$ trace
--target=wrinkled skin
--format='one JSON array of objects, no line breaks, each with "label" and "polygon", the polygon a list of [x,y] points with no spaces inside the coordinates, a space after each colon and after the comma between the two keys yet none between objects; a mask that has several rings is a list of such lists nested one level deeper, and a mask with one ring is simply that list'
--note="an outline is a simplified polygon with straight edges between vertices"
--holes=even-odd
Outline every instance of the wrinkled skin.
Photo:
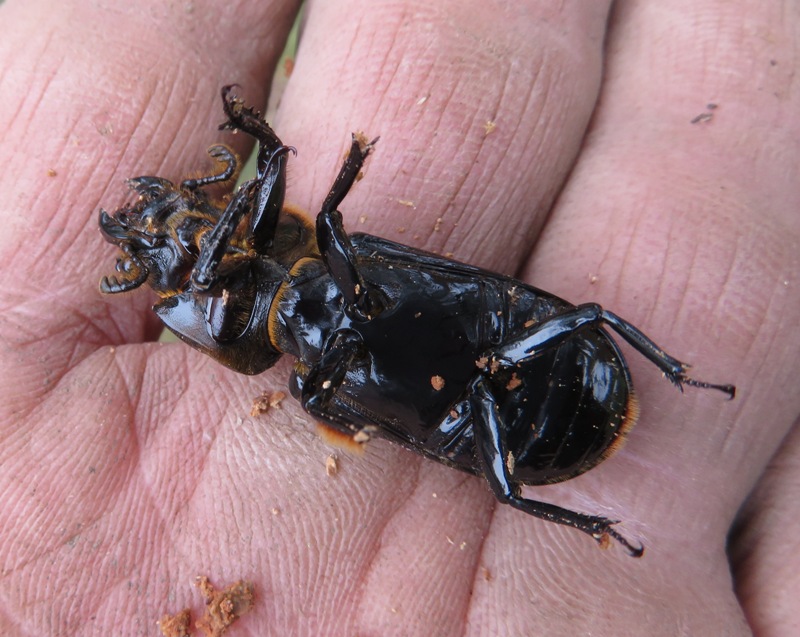
[{"label": "wrinkled skin", "polygon": [[699,635],[796,635],[800,586],[799,294],[800,248],[800,85],[797,81],[800,15],[797,3],[638,1],[542,3],[385,3],[319,2],[309,7],[296,65],[273,125],[300,153],[290,163],[289,199],[313,211],[322,201],[353,129],[381,136],[380,146],[342,208],[348,229],[371,232],[518,276],[575,302],[597,301],[633,322],[677,356],[694,363],[697,377],[738,385],[737,400],[690,389],[682,396],[639,357],[629,356],[642,407],[642,419],[620,454],[577,480],[525,492],[563,506],[623,519],[625,532],[648,546],[644,558],[634,561],[616,546],[603,552],[586,536],[497,505],[482,482],[376,441],[361,459],[341,454],[338,476],[325,475],[329,449],[291,398],[257,419],[248,414],[258,393],[285,388],[288,362],[257,378],[238,376],[179,343],[159,346],[149,292],[103,299],[96,288],[114,253],[97,232],[97,208],[124,202],[124,179],[142,173],[178,179],[206,167],[206,146],[246,141],[218,132],[220,85],[236,80],[250,103],[262,100],[296,6],[279,2],[61,4],[9,0],[0,7],[0,127],[2,138],[0,276],[0,634],[155,635],[158,616],[200,603],[191,578],[202,573],[221,585],[243,577],[256,584],[256,607],[230,635]]}]

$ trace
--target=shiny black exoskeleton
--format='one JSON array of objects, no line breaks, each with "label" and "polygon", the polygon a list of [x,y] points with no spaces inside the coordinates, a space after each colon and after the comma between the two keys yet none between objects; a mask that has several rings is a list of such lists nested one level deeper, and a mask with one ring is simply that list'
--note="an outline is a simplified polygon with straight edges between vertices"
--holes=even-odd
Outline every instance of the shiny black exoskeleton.
[{"label": "shiny black exoskeleton", "polygon": [[116,277],[103,278],[100,289],[107,294],[131,290],[146,282],[162,297],[153,309],[165,324],[183,340],[239,373],[257,374],[272,366],[283,353],[297,358],[290,390],[312,416],[357,441],[382,436],[440,462],[485,477],[498,499],[532,515],[577,528],[604,542],[613,537],[636,557],[643,552],[612,528],[616,522],[521,497],[519,485],[544,484],[568,479],[589,470],[616,450],[638,416],[628,368],[616,344],[605,329],[610,328],[656,365],[675,384],[717,389],[734,396],[734,386],[709,384],[688,378],[686,365],[666,354],[637,328],[595,304],[576,306],[518,281],[366,234],[346,234],[338,208],[375,144],[357,136],[313,226],[301,213],[284,205],[286,161],[289,151],[259,114],[246,107],[225,86],[222,93],[226,122],[219,128],[243,131],[259,142],[257,177],[241,185],[226,206],[214,202],[204,188],[231,179],[237,171],[236,157],[224,146],[213,146],[209,152],[222,166],[221,173],[175,185],[159,177],[140,177],[129,181],[139,200],[109,215],[101,210],[100,225],[105,238],[121,248]]}]

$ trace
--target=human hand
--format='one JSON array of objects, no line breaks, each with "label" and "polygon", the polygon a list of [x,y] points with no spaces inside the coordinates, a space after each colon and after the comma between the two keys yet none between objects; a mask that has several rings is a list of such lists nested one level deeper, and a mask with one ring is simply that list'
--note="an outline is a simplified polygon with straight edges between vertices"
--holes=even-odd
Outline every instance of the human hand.
[{"label": "human hand", "polygon": [[[648,547],[644,559],[631,561],[616,545],[604,553],[586,536],[497,505],[483,483],[382,442],[371,443],[364,458],[342,457],[339,475],[325,476],[326,446],[291,398],[256,420],[247,415],[255,395],[285,387],[288,362],[256,378],[238,376],[181,344],[161,345],[147,292],[102,299],[96,283],[114,262],[96,227],[98,207],[114,208],[125,196],[123,179],[145,173],[178,179],[205,167],[205,147],[231,138],[219,132],[218,87],[236,80],[250,103],[261,98],[296,7],[282,3],[47,5],[7,2],[0,10],[7,31],[2,41],[3,235],[0,241],[0,287],[3,291],[0,446],[0,588],[3,634],[155,634],[159,616],[198,603],[189,583],[200,573],[219,583],[242,578],[255,582],[257,606],[234,628],[254,634],[408,635],[747,634],[742,610],[761,633],[788,631],[797,616],[779,602],[798,598],[797,533],[800,435],[797,430],[798,319],[799,95],[793,82],[800,17],[796,10],[731,2],[700,5],[616,3],[613,15],[598,3],[543,7],[470,2],[392,5],[310,4],[295,68],[273,124],[282,139],[300,152],[290,163],[289,199],[314,213],[322,201],[353,129],[382,137],[362,179],[341,207],[349,230],[366,231],[511,274],[575,302],[598,301],[640,327],[671,353],[695,364],[698,378],[738,384],[736,401],[689,388],[682,397],[636,354],[628,354],[643,412],[623,452],[577,480],[525,493],[572,509],[622,519],[625,533]],[[728,559],[724,543],[737,511],[755,485],[759,494],[744,511]]]}]

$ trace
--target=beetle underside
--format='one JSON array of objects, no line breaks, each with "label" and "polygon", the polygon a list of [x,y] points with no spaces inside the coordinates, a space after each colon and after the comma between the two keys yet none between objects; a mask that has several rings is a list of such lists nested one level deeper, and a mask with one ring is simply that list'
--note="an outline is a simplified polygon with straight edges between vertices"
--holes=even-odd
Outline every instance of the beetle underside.
[{"label": "beetle underside", "polygon": [[234,152],[219,144],[208,151],[221,167],[218,173],[174,184],[164,178],[144,176],[128,181],[137,196],[135,204],[99,216],[104,238],[121,249],[114,276],[102,278],[100,289],[108,294],[130,291],[146,283],[161,297],[153,311],[185,342],[240,373],[257,374],[274,365],[283,353],[299,358],[289,385],[307,412],[336,431],[355,440],[381,435],[448,465],[483,476],[498,499],[533,516],[579,529],[603,544],[614,538],[636,557],[644,551],[613,528],[617,522],[521,497],[520,485],[555,482],[583,473],[615,451],[638,415],[627,366],[608,330],[615,332],[658,367],[673,384],[721,390],[733,398],[734,386],[710,384],[687,377],[688,366],[667,354],[632,324],[595,304],[574,305],[519,281],[368,235],[347,235],[338,209],[377,141],[354,135],[348,155],[313,224],[284,203],[286,163],[290,152],[259,114],[243,104],[227,85],[222,90],[225,129],[247,133],[259,143],[256,177],[241,184],[225,206],[212,198],[206,188],[232,180],[239,169]]}]

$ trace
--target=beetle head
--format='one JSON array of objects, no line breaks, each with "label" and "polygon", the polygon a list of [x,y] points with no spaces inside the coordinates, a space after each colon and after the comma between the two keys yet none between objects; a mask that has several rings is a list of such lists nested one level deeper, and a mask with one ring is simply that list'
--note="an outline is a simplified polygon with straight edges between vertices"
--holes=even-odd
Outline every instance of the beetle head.
[{"label": "beetle head", "polygon": [[100,283],[101,292],[109,294],[130,291],[146,283],[162,298],[153,308],[165,325],[184,341],[234,370],[248,374],[259,373],[272,366],[282,354],[270,344],[267,320],[269,304],[285,277],[285,267],[267,256],[255,260],[237,261],[235,256],[224,259],[219,268],[221,275],[216,285],[206,288],[194,285],[191,278],[204,244],[218,221],[220,213],[198,189],[177,186],[166,179],[146,176],[127,181],[137,197],[133,204],[121,207],[112,214],[100,210],[99,225],[104,238],[121,249],[122,254],[117,260],[117,275],[103,278]]},{"label": "beetle head", "polygon": [[118,276],[103,277],[100,283],[101,292],[109,294],[130,291],[147,282],[157,294],[165,298],[184,290],[199,253],[199,245],[202,235],[213,227],[213,216],[207,211],[208,203],[194,192],[178,188],[171,182],[163,178],[144,176],[129,180],[128,185],[139,195],[133,205],[127,205],[110,214],[101,209],[99,220],[100,229],[106,240],[120,247],[123,253],[116,265]]}]

